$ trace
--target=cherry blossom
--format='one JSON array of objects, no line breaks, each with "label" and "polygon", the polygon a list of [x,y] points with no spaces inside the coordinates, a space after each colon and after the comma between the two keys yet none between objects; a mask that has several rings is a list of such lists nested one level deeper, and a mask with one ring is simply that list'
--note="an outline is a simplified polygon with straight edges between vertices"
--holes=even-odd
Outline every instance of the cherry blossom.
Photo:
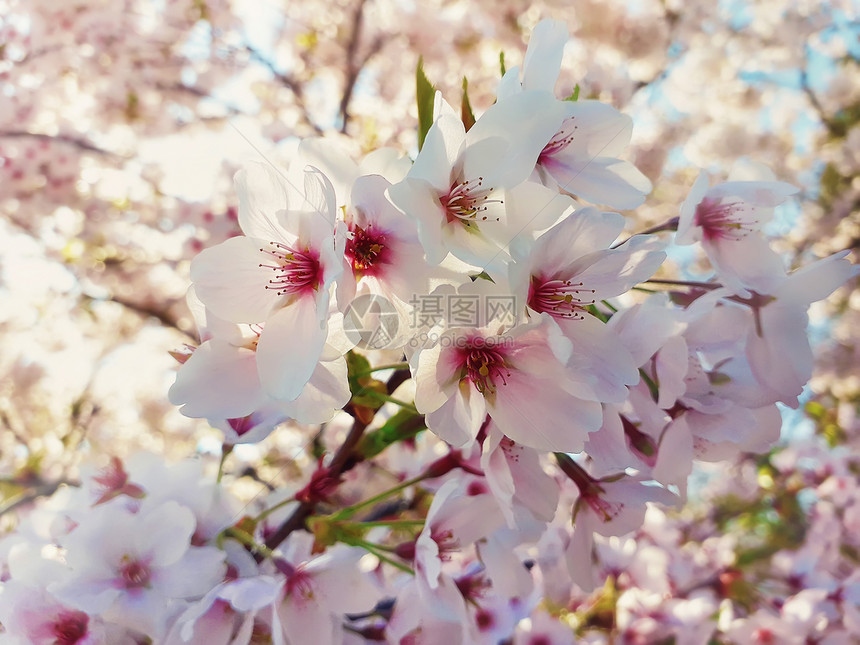
[{"label": "cherry blossom", "polygon": [[[346,2],[322,12],[306,3],[251,11],[234,3],[79,3],[59,8],[39,0],[14,0],[0,22],[3,127],[0,136],[2,383],[0,390],[0,516],[0,641],[14,643],[437,643],[854,642],[860,631],[858,437],[853,209],[857,202],[856,11],[843,5],[793,6],[774,0],[750,8],[586,0],[568,25],[550,4]],[[349,333],[360,296],[394,308],[400,325],[381,351]],[[504,314],[485,305],[498,296],[515,304]],[[708,169],[692,187],[689,165]],[[266,161],[236,167],[250,152]],[[628,211],[613,214],[580,201]]]},{"label": "cherry blossom", "polygon": [[[293,188],[295,184],[264,163],[238,172],[236,179],[240,200],[239,223],[247,237],[238,237],[206,250],[195,258],[191,272],[197,296],[216,316],[235,323],[265,323],[257,341],[257,367],[263,389],[277,399],[291,401],[297,398],[313,373],[322,353],[327,336],[327,318],[331,284],[343,270],[342,251],[344,240],[335,242],[334,197],[331,185],[321,173],[311,170],[304,173],[304,189]],[[304,329],[303,334],[296,334],[295,329]]]},{"label": "cherry blossom", "polygon": [[721,281],[740,295],[747,296],[750,288],[767,293],[784,271],[781,259],[769,246],[760,230],[771,218],[775,207],[797,192],[797,188],[784,182],[770,181],[730,181],[708,188],[708,176],[703,174],[698,177],[680,211],[677,240],[680,245],[700,241]]}]

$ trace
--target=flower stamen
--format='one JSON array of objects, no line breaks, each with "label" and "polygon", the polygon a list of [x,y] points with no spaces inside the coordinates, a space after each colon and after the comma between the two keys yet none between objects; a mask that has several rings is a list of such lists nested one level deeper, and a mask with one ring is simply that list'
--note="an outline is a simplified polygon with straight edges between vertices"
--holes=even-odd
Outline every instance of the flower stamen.
[{"label": "flower stamen", "polygon": [[354,224],[350,224],[350,236],[347,240],[345,254],[347,259],[352,267],[354,274],[372,274],[374,269],[378,269],[380,265],[388,263],[387,254],[388,249],[385,243],[386,235],[372,230],[374,224],[368,224],[366,229]]},{"label": "flower stamen", "polygon": [[702,228],[703,237],[708,241],[722,239],[738,241],[744,238],[757,228],[758,220],[749,220],[744,217],[753,207],[742,202],[723,202],[719,199],[707,198],[701,201],[696,208],[695,217],[695,223]]},{"label": "flower stamen", "polygon": [[496,348],[483,348],[470,346],[465,349],[464,364],[464,378],[469,380],[482,395],[495,394],[498,386],[507,384],[507,379],[511,374],[501,353]]},{"label": "flower stamen", "polygon": [[278,262],[272,265],[260,264],[259,267],[270,269],[275,273],[276,277],[269,280],[265,288],[277,291],[277,296],[300,293],[309,290],[317,290],[321,282],[321,271],[318,257],[307,247],[302,251],[295,250],[284,244],[276,242],[269,242],[271,248],[261,248],[260,251],[269,255]]},{"label": "flower stamen", "polygon": [[[488,221],[488,216],[483,214],[488,210],[488,204],[495,203],[501,204],[504,200],[489,199],[489,195],[493,192],[493,188],[487,188],[483,186],[483,176],[476,179],[463,181],[453,184],[448,194],[440,197],[440,202],[447,212],[447,219],[448,223],[460,220],[464,225],[469,226],[476,221]],[[494,219],[500,222],[500,217]]]},{"label": "flower stamen", "polygon": [[587,306],[595,304],[595,298],[588,299],[587,295],[593,295],[597,291],[585,287],[583,282],[574,282],[570,280],[557,279],[542,281],[533,277],[529,297],[528,303],[531,308],[539,313],[546,312],[555,317],[580,319],[584,317],[582,312]]}]

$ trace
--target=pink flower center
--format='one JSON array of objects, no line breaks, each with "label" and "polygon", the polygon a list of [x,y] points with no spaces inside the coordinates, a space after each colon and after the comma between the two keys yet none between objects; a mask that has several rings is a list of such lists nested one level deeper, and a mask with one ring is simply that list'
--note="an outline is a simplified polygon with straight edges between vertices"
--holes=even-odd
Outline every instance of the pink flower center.
[{"label": "pink flower center", "polygon": [[752,636],[754,643],[769,644],[774,643],[775,641],[773,633],[768,629],[762,628],[758,628],[753,632]]},{"label": "pink flower center", "polygon": [[462,350],[461,358],[463,362],[464,377],[470,381],[482,395],[494,394],[498,386],[507,384],[506,378],[510,376],[503,354],[495,347],[477,347],[469,345]]},{"label": "pink flower center", "polygon": [[147,563],[139,560],[133,559],[126,554],[122,559],[119,573],[123,588],[129,589],[137,589],[149,587],[151,578],[151,572]]},{"label": "pink flower center", "polygon": [[549,637],[543,634],[539,634],[530,636],[528,642],[527,640],[528,645],[553,645]]},{"label": "pink flower center", "polygon": [[255,427],[255,422],[252,417],[254,415],[250,415],[243,417],[227,419],[227,422],[232,429],[241,437]]},{"label": "pink flower center", "polygon": [[53,626],[53,634],[56,639],[53,645],[73,645],[82,639],[87,633],[88,622],[89,618],[87,614],[79,611],[63,611],[57,618]]},{"label": "pink flower center", "polygon": [[388,263],[388,250],[385,244],[386,235],[373,230],[373,224],[368,224],[366,229],[352,223],[350,230],[352,237],[347,240],[345,254],[352,267],[355,274],[373,274],[378,271],[381,265]]},{"label": "pink flower center", "polygon": [[734,240],[742,239],[755,229],[756,220],[745,219],[744,215],[748,214],[750,207],[742,202],[722,202],[718,199],[705,198],[696,206],[695,223],[703,229],[704,240],[711,241],[719,239]]},{"label": "pink flower center", "polygon": [[574,282],[570,280],[554,279],[545,281],[533,276],[531,282],[528,300],[529,307],[540,313],[546,312],[555,317],[583,319],[582,311],[586,306],[595,304],[595,300],[587,297],[594,294],[596,290],[585,288],[584,282]]},{"label": "pink flower center", "polygon": [[616,501],[610,501],[603,498],[598,494],[590,493],[583,493],[582,498],[599,518],[602,522],[607,523],[619,515],[623,508],[623,504]]},{"label": "pink flower center", "polygon": [[544,147],[539,156],[537,164],[544,164],[547,160],[565,149],[574,139],[575,131],[579,127],[572,124],[575,117],[571,117],[564,122],[561,128],[550,140]]},{"label": "pink flower center", "polygon": [[275,562],[276,567],[286,578],[286,595],[299,595],[308,599],[312,598],[314,595],[311,576],[301,566],[297,567],[282,559],[277,559]]},{"label": "pink flower center", "polygon": [[109,466],[101,471],[100,475],[92,478],[99,486],[97,490],[100,494],[94,505],[98,505],[116,497],[122,494],[126,494],[130,497],[139,499],[145,496],[143,489],[137,485],[129,482],[129,476],[124,470],[122,461],[117,457],[113,457]]},{"label": "pink flower center", "polygon": [[438,528],[431,531],[431,539],[438,545],[438,555],[441,561],[450,561],[452,553],[460,550],[460,541],[454,538],[453,533],[450,529],[438,529]]},{"label": "pink flower center", "polygon": [[[475,179],[458,182],[453,184],[448,194],[440,197],[440,202],[447,212],[447,223],[459,221],[468,227],[475,221],[485,221],[489,218],[485,213],[490,203],[503,203],[502,200],[488,198],[493,189],[484,187],[482,176]],[[500,218],[495,218],[497,222]]]},{"label": "pink flower center", "polygon": [[260,263],[261,268],[271,269],[276,276],[269,280],[266,289],[275,290],[280,295],[303,293],[310,290],[317,290],[321,282],[321,269],[317,254],[307,247],[304,251],[299,251],[277,242],[269,242],[269,248],[261,248],[260,251],[270,255],[277,263],[269,265]]},{"label": "pink flower center", "polygon": [[610,521],[621,513],[624,507],[623,503],[615,500],[611,501],[603,498],[605,491],[600,482],[592,477],[580,466],[568,457],[558,462],[564,472],[573,480],[580,492],[580,502],[587,504],[604,524]]}]

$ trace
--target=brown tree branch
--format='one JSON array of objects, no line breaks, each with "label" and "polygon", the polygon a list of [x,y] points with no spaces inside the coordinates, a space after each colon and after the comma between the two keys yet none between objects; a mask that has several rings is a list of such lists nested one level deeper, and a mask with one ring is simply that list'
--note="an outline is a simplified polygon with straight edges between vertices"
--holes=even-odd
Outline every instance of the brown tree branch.
[{"label": "brown tree branch", "polygon": [[292,92],[297,105],[301,111],[304,121],[319,135],[323,134],[323,129],[311,119],[305,102],[303,85],[295,78],[277,69],[274,63],[252,46],[246,44],[245,49],[251,58],[263,64],[281,84]]},{"label": "brown tree branch", "polygon": [[357,57],[357,51],[361,36],[363,24],[363,11],[367,0],[360,0],[354,15],[351,34],[346,51],[346,63],[347,71],[343,93],[339,108],[342,123],[340,131],[345,134],[351,117],[349,108],[353,95],[356,82],[362,70],[369,60],[382,48],[384,41],[383,37],[377,37],[374,41],[366,55],[358,62]]},{"label": "brown tree branch", "polygon": [[123,159],[121,155],[101,148],[89,142],[84,139],[62,134],[54,135],[50,135],[42,133],[35,133],[24,131],[0,131],[0,138],[32,138],[47,141],[65,143],[73,146],[85,152],[89,152],[116,159]]},{"label": "brown tree branch", "polygon": [[[338,449],[328,467],[329,472],[335,477],[348,470],[347,465],[351,463],[354,450],[358,444],[366,428],[367,424],[356,418],[345,441]],[[301,502],[298,507],[287,520],[285,520],[275,532],[266,539],[265,546],[272,550],[278,546],[294,531],[304,527],[307,519],[314,511],[316,506],[316,502]]]}]

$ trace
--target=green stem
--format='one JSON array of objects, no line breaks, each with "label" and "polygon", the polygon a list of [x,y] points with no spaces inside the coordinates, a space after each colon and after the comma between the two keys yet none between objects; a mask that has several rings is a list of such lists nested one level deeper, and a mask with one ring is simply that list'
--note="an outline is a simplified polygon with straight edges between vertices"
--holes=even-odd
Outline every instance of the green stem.
[{"label": "green stem", "polygon": [[416,414],[420,414],[419,413],[413,404],[401,400],[386,394],[372,390],[362,390],[356,393],[356,396],[368,396],[378,400],[395,404],[407,410]]},{"label": "green stem", "polygon": [[614,313],[618,313],[618,309],[611,304],[611,303],[606,300],[602,300],[601,303],[610,310]]},{"label": "green stem", "polygon": [[250,534],[234,526],[227,528],[224,532],[224,534],[237,540],[254,551],[270,558],[274,556],[274,552],[266,546],[257,543]]},{"label": "green stem", "polygon": [[343,520],[351,518],[355,513],[365,507],[373,505],[403,490],[420,482],[427,477],[423,474],[405,481],[390,489],[354,505],[343,508],[332,515],[337,520]]},{"label": "green stem", "polygon": [[286,499],[263,511],[255,518],[255,522],[259,522],[263,520],[271,514],[277,510],[287,505],[288,504],[296,501],[294,497],[290,497]]},{"label": "green stem", "polygon": [[640,368],[639,371],[641,377],[648,387],[654,401],[657,401],[659,397],[659,389],[657,385],[654,380],[650,378],[644,369]]},{"label": "green stem", "polygon": [[382,365],[351,375],[355,378],[366,376],[378,371],[393,369],[394,370],[405,369],[409,369],[409,363],[405,362],[400,362]]},{"label": "green stem", "polygon": [[414,575],[414,572],[412,568],[389,557],[383,553],[374,545],[365,542],[357,545],[377,557],[381,561],[391,565],[404,572]]},{"label": "green stem", "polygon": [[363,527],[389,527],[394,528],[414,526],[424,526],[426,522],[425,520],[383,520],[379,521],[359,522],[357,524]]},{"label": "green stem", "polygon": [[644,282],[648,283],[660,285],[689,287],[700,288],[711,290],[717,289],[722,287],[722,285],[717,283],[694,281],[671,280],[653,279],[649,279]]},{"label": "green stem", "polygon": [[220,484],[224,473],[224,466],[227,458],[231,453],[233,449],[233,445],[223,444],[222,447],[222,454],[219,463],[218,471],[216,481],[216,483]]}]

